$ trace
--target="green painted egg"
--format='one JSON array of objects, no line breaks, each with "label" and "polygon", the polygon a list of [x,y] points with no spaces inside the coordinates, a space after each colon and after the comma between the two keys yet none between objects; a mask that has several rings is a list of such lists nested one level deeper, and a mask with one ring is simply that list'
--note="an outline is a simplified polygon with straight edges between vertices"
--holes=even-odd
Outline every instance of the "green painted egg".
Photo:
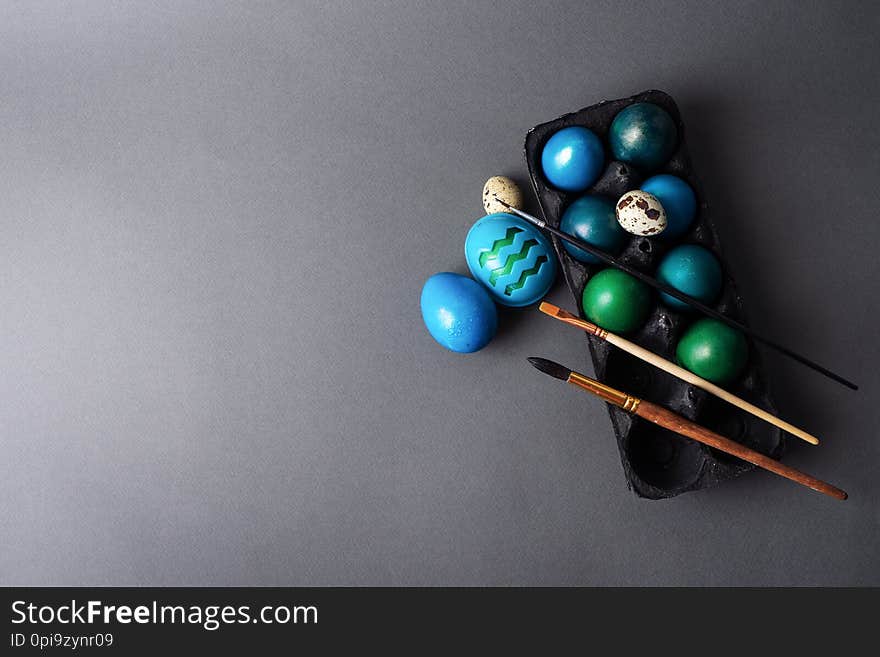
[{"label": "green painted egg", "polygon": [[596,324],[614,333],[624,333],[636,330],[643,324],[649,313],[651,305],[651,292],[649,287],[634,277],[620,270],[610,268],[601,271],[590,279],[584,289],[582,296],[582,308],[587,318]]},{"label": "green painted egg", "polygon": [[738,377],[744,368],[748,359],[748,346],[745,338],[741,332],[717,320],[709,318],[703,318],[694,322],[687,330],[678,343],[676,350],[676,358],[687,369],[701,377],[717,384],[729,383]]}]

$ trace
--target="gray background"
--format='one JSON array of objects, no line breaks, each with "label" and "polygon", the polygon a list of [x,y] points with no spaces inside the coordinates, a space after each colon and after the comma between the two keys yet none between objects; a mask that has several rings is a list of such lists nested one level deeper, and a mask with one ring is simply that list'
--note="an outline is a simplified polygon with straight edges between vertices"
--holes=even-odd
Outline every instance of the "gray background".
[{"label": "gray background", "polygon": [[[33,585],[110,584],[693,584],[880,585],[880,516],[877,312],[879,11],[869,3],[437,3],[88,3],[3,3],[0,12],[0,547],[0,583]],[[432,341],[421,323],[417,300],[423,280],[438,270],[465,271],[462,239],[479,214],[482,182],[493,173],[523,178],[522,143],[529,127],[583,106],[650,88],[664,88],[681,104],[695,163],[755,326],[861,383],[856,394],[771,353],[767,357],[782,414],[823,437],[821,448],[794,445],[786,461],[848,489],[852,499],[842,504],[758,471],[718,488],[663,502],[641,501],[627,491],[605,407],[531,370],[524,357],[539,354],[590,371],[583,338],[533,311],[505,312],[502,333],[486,350],[468,357],[445,352]],[[561,284],[551,298],[571,305]]]}]

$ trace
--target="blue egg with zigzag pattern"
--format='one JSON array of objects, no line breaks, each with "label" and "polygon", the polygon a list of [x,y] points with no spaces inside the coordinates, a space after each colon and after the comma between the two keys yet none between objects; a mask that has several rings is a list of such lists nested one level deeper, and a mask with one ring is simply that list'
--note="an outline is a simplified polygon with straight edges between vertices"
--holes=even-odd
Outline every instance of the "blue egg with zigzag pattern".
[{"label": "blue egg with zigzag pattern", "polygon": [[474,278],[486,286],[495,301],[504,305],[518,307],[533,304],[545,296],[554,282],[556,274],[556,259],[549,241],[539,230],[523,219],[507,213],[494,213],[481,218],[471,228],[465,240],[465,255],[468,266]]}]

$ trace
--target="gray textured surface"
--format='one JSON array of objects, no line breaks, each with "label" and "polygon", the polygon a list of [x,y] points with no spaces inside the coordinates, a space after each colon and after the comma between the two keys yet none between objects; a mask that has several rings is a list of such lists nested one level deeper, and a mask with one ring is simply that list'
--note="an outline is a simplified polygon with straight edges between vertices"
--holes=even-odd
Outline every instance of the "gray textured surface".
[{"label": "gray textured surface", "polygon": [[[0,12],[0,445],[0,584],[880,584],[878,277],[878,10],[869,3],[668,3],[648,10],[624,3],[322,3],[165,4],[160,3],[3,3]],[[863,389],[854,394],[789,361],[767,356],[783,414],[824,437],[821,448],[794,445],[787,462],[847,488],[852,500],[841,504],[759,471],[716,489],[661,502],[639,501],[626,490],[606,411],[600,404],[533,371],[524,357],[538,354],[586,369],[587,352],[578,334],[533,312],[505,313],[503,333],[489,348],[469,358],[446,353],[433,343],[421,324],[417,301],[423,279],[438,270],[464,271],[462,239],[480,210],[481,183],[492,173],[523,177],[522,143],[528,127],[584,105],[654,87],[671,92],[683,111],[693,156],[755,326],[856,380]],[[552,298],[570,303],[560,284]]]}]

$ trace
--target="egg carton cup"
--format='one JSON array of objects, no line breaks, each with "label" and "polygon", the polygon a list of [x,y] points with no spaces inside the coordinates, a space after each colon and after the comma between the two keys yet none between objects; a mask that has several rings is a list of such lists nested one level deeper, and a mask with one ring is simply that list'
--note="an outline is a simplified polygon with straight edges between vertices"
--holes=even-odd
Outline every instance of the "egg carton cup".
[{"label": "egg carton cup", "polygon": [[[558,229],[562,214],[569,204],[586,193],[602,194],[615,203],[623,193],[638,188],[645,178],[664,172],[684,179],[693,188],[698,200],[697,216],[687,233],[673,241],[632,235],[617,257],[627,265],[654,276],[660,260],[671,248],[683,244],[699,244],[713,252],[723,267],[723,287],[714,309],[747,325],[743,302],[727,267],[709,209],[688,155],[684,126],[673,98],[661,91],[651,90],[623,99],[605,101],[536,126],[528,132],[525,142],[525,159],[544,220]],[[707,488],[742,475],[756,466],[664,429],[609,405],[609,411],[628,486],[640,497],[651,499],[671,498],[685,492]],[[777,459],[785,449],[786,437],[781,430],[597,338],[586,335],[596,377],[603,382],[644,399],[662,405],[729,438]],[[679,143],[672,157],[658,169],[644,172],[629,164],[613,160],[608,147],[608,130],[618,112],[636,102],[649,102],[664,108],[677,124]],[[573,194],[552,187],[542,174],[541,157],[543,146],[555,132],[569,126],[583,126],[592,130],[604,142],[607,166],[593,187]],[[653,291],[651,312],[641,328],[625,337],[673,362],[676,344],[686,328],[703,314],[680,312],[664,305]],[[771,412],[776,413],[759,354],[749,339],[749,360],[744,372],[726,388],[736,395]],[[585,319],[580,300],[588,279],[607,266],[585,264],[573,259],[556,236],[551,238],[566,282],[580,316]]]}]

